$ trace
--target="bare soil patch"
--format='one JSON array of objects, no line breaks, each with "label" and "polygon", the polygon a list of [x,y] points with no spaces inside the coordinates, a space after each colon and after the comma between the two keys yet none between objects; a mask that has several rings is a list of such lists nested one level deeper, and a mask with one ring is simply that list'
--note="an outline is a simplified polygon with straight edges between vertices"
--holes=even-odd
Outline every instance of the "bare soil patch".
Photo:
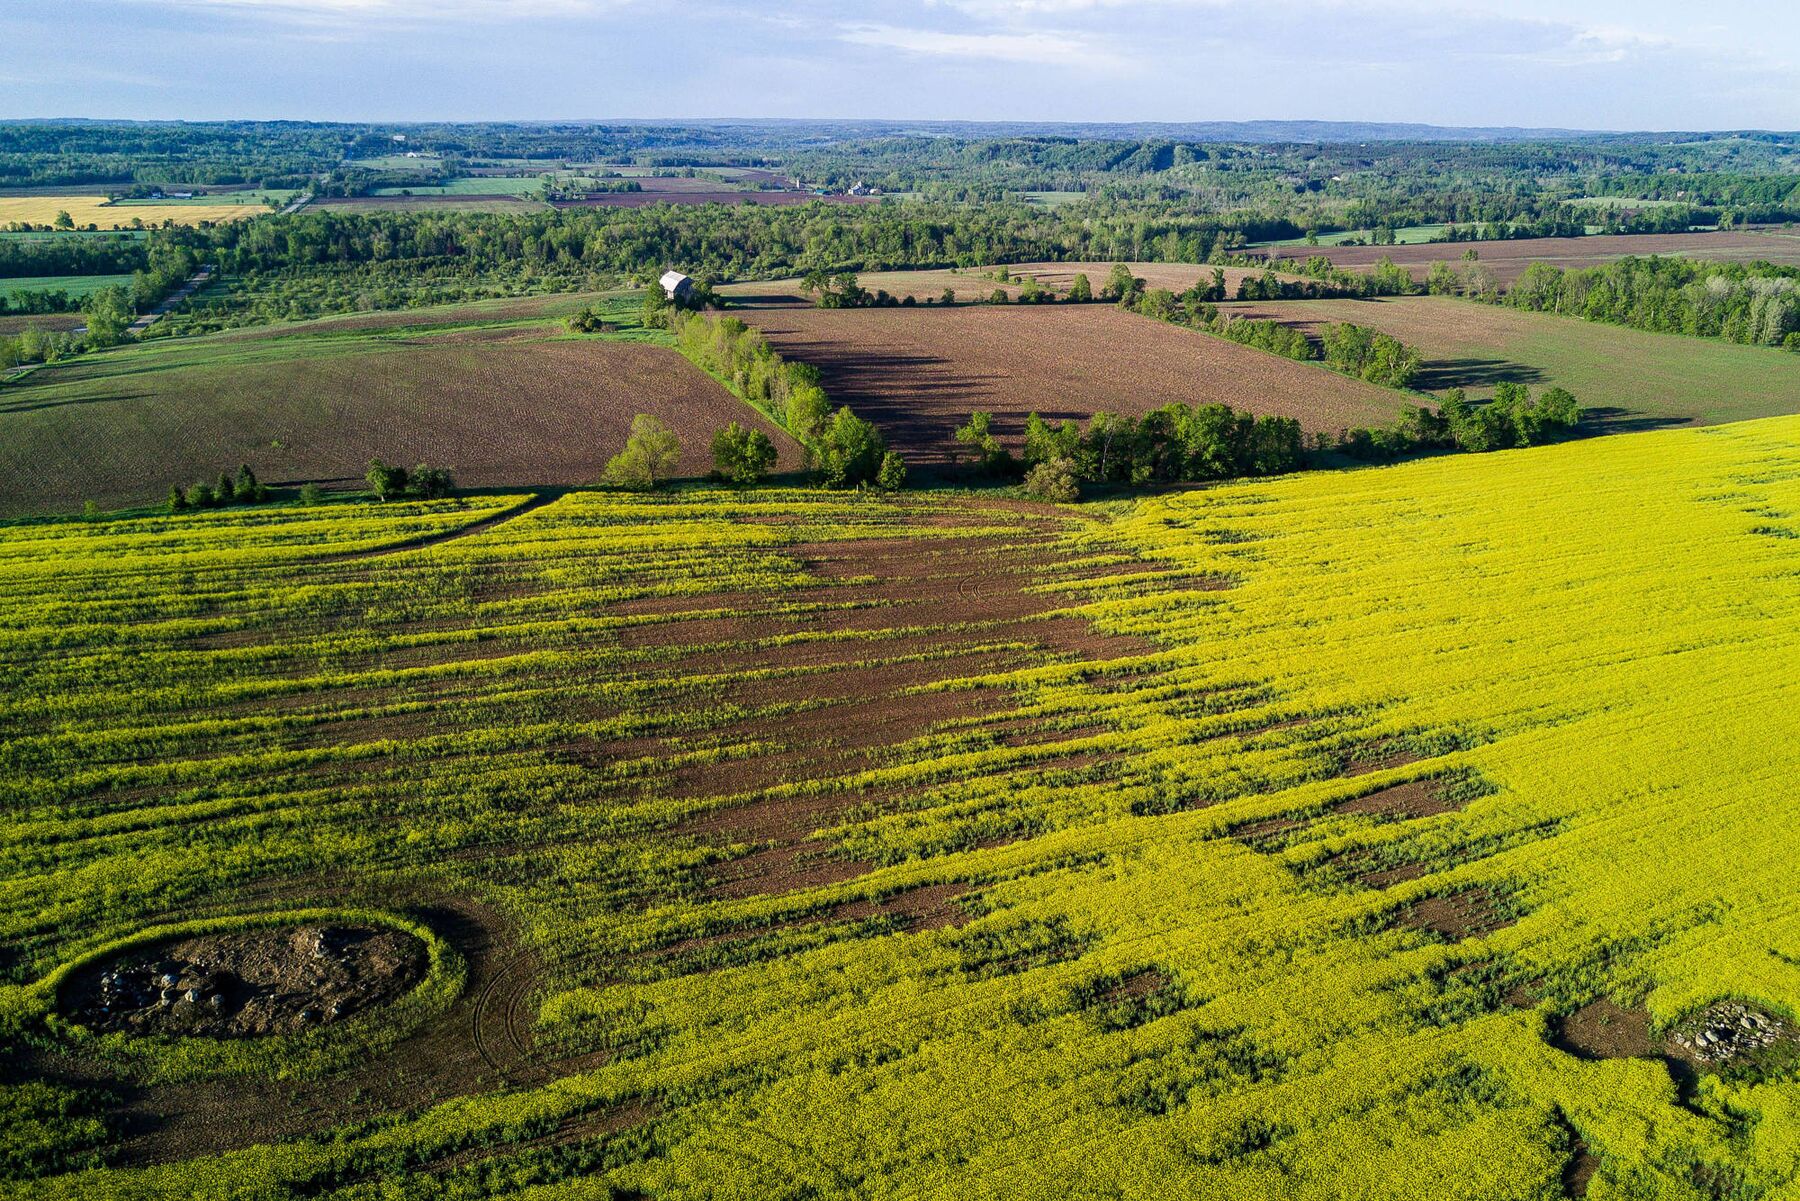
[{"label": "bare soil patch", "polygon": [[[898,746],[948,721],[1003,714],[1015,701],[1004,690],[919,691],[934,684],[1041,659],[1045,652],[1125,656],[1150,649],[1138,639],[1109,639],[1077,618],[1045,618],[1068,598],[1026,593],[1025,586],[1052,578],[1070,555],[1041,547],[1056,537],[1058,522],[1041,521],[1022,539],[943,536],[801,544],[789,549],[820,580],[819,598],[879,601],[877,607],[751,619],[755,636],[768,637],[782,628],[895,630],[935,627],[903,638],[792,643],[757,652],[734,648],[681,654],[681,603],[699,616],[716,610],[721,598],[706,596],[625,602],[625,609],[651,609],[677,620],[626,635],[629,640],[653,630],[656,644],[676,650],[675,665],[703,659],[714,666],[805,666],[825,669],[785,679],[751,681],[726,690],[721,697],[750,705],[796,700],[824,703],[744,733],[778,737],[780,752],[677,769],[658,783],[671,796],[747,795],[744,802],[685,822],[676,832],[712,840],[762,844],[716,872],[709,886],[714,896],[733,897],[785,892],[851,878],[871,867],[835,858],[811,836],[876,798],[845,793],[799,798],[755,796],[760,788],[880,766]],[[731,619],[701,616],[691,623],[710,639],[733,632]],[[1015,650],[990,650],[997,642],[1018,644]]]},{"label": "bare soil patch", "polygon": [[423,976],[427,955],[419,940],[400,931],[358,926],[311,925],[197,936],[139,950],[87,971],[72,984],[67,1003],[72,1016],[97,1031],[218,1038],[244,1038],[293,1033],[332,1023],[399,997]]},{"label": "bare soil patch", "polygon": [[1652,1037],[1650,1015],[1642,1009],[1622,1007],[1608,998],[1602,998],[1557,1019],[1553,1024],[1553,1041],[1559,1048],[1585,1059],[1646,1058],[1654,1056],[1661,1049],[1659,1041]]},{"label": "bare soil patch", "polygon": [[1456,941],[1485,935],[1514,924],[1515,919],[1505,915],[1494,892],[1484,888],[1472,888],[1453,893],[1424,897],[1412,903],[1399,917],[1403,925]]},{"label": "bare soil patch", "polygon": [[996,433],[1015,448],[1022,443],[1025,417],[1034,410],[1049,420],[1084,420],[1100,409],[1137,416],[1172,401],[1228,404],[1238,409],[1297,418],[1308,431],[1335,432],[1344,427],[1388,422],[1398,409],[1398,394],[1329,371],[1101,305],[1061,306],[982,306],[832,310],[799,307],[767,308],[744,314],[782,354],[820,367],[831,395],[880,425],[890,442],[913,462],[938,468],[956,460],[955,430],[975,408],[994,413]]}]

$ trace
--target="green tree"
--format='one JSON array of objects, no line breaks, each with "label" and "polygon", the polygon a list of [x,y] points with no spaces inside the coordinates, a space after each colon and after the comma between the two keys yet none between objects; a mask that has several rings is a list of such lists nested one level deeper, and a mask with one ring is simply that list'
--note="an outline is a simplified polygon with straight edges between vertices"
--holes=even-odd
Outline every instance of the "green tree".
[{"label": "green tree", "polygon": [[644,490],[656,487],[673,473],[679,460],[680,452],[679,440],[673,431],[651,415],[640,413],[634,416],[630,434],[623,449],[606,463],[602,478],[603,482],[614,486]]},{"label": "green tree", "polygon": [[299,502],[305,506],[315,506],[321,504],[325,498],[321,486],[315,482],[307,482],[300,488],[298,496]]},{"label": "green tree", "polygon": [[74,223],[70,214],[66,211],[59,210],[55,215],[53,224],[56,229],[65,230],[69,230],[74,228]]},{"label": "green tree", "polygon": [[1134,290],[1135,280],[1129,268],[1123,263],[1114,263],[1101,292],[1101,299],[1111,301],[1118,301]]},{"label": "green tree", "polygon": [[896,451],[888,450],[883,455],[876,477],[876,486],[884,491],[897,491],[904,487],[907,476],[907,467],[901,456]]},{"label": "green tree", "polygon": [[429,466],[425,463],[419,463],[410,472],[408,490],[410,494],[424,500],[444,499],[450,496],[454,488],[453,478],[447,469]]},{"label": "green tree", "polygon": [[246,503],[260,503],[268,498],[268,489],[256,476],[248,464],[241,464],[234,483],[234,492],[240,500]]},{"label": "green tree", "polygon": [[777,451],[772,441],[761,430],[745,427],[734,421],[715,433],[711,447],[717,474],[739,484],[751,485],[761,481],[777,461]]},{"label": "green tree", "polygon": [[971,461],[976,467],[989,474],[1005,474],[1013,469],[1013,457],[1001,444],[992,430],[992,414],[984,411],[973,411],[967,421],[955,431],[954,436],[957,442],[968,448]]},{"label": "green tree", "polygon": [[365,479],[371,492],[378,501],[384,502],[403,497],[406,493],[409,484],[408,473],[405,468],[395,465],[387,465],[378,457],[370,460]]},{"label": "green tree", "polygon": [[1086,303],[1092,301],[1093,295],[1090,281],[1086,273],[1077,273],[1073,280],[1066,300],[1072,303]]},{"label": "green tree", "polygon": [[848,407],[839,407],[821,432],[816,457],[818,470],[824,483],[831,487],[849,487],[875,480],[881,468],[886,451],[885,441],[875,425],[857,417]]},{"label": "green tree", "polygon": [[802,383],[792,387],[785,405],[786,428],[798,439],[806,441],[816,436],[830,412],[828,397],[818,385]]},{"label": "green tree", "polygon": [[84,301],[82,308],[87,327],[87,340],[94,346],[113,346],[124,340],[127,329],[135,318],[126,289],[114,286],[98,290]]}]

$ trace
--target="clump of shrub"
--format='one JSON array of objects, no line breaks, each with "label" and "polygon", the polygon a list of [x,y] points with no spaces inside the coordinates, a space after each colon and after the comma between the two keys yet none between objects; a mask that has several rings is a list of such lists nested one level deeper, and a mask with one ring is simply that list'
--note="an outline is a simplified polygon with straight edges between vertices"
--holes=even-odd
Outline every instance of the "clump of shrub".
[{"label": "clump of shrub", "polygon": [[1024,478],[1024,488],[1028,495],[1041,500],[1060,503],[1072,503],[1080,498],[1080,482],[1077,468],[1073,458],[1057,457],[1039,462],[1028,471]]},{"label": "clump of shrub", "polygon": [[567,318],[565,325],[571,332],[584,333],[607,333],[614,332],[619,328],[616,324],[605,317],[601,311],[590,305]]},{"label": "clump of shrub", "polygon": [[452,494],[454,487],[453,479],[447,470],[420,463],[410,470],[400,466],[386,464],[379,457],[371,460],[365,478],[371,492],[377,500],[384,502],[399,499],[433,500],[446,498]]}]

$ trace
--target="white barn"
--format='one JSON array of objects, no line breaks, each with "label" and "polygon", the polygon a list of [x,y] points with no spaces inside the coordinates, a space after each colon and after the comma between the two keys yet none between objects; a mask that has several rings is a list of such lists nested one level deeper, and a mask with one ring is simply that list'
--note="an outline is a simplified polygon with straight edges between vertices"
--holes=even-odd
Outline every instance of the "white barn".
[{"label": "white barn", "polygon": [[674,270],[669,270],[660,277],[660,284],[667,296],[672,300],[684,300],[691,296],[694,290],[694,285],[691,277]]}]

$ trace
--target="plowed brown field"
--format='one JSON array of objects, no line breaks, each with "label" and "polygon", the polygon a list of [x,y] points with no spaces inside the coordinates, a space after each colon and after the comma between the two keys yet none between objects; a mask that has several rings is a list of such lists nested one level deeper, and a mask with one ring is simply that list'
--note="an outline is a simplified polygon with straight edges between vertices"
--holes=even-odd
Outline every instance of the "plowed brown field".
[{"label": "plowed brown field", "polygon": [[587,340],[462,340],[442,338],[401,342],[354,339],[228,340],[214,337],[112,352],[37,371],[0,391],[0,514],[66,511],[90,498],[109,508],[154,501],[173,483],[208,479],[245,461],[267,482],[358,481],[372,456],[409,464],[421,460],[450,468],[462,487],[590,484],[624,440],[634,413],[646,412],[664,421],[682,437],[681,473],[700,476],[709,469],[712,433],[732,420],[762,427],[781,449],[780,469],[798,469],[802,452],[789,438],[672,351],[660,347]]},{"label": "plowed brown field", "polygon": [[[997,289],[1005,291],[1010,298],[1016,298],[1021,290],[1019,282],[1002,283],[992,278],[993,267],[962,269],[940,269],[859,273],[859,283],[869,291],[884,290],[899,299],[910,295],[917,301],[937,300],[947,288],[955,292],[961,302],[984,300]],[[1094,291],[1099,292],[1113,264],[1102,262],[1037,262],[1011,265],[1008,273],[1015,277],[1030,276],[1063,295],[1070,288],[1076,274],[1085,273]],[[759,306],[810,303],[796,279],[729,284],[717,290],[740,304]],[[1213,268],[1204,264],[1131,262],[1128,267],[1151,288],[1165,288],[1178,293],[1203,280],[1210,282]],[[1233,295],[1241,279],[1261,272],[1229,266],[1224,269],[1228,291]]]},{"label": "plowed brown field", "polygon": [[1052,419],[1084,419],[1099,410],[1138,415],[1172,401],[1225,403],[1241,409],[1296,418],[1309,430],[1333,432],[1347,426],[1391,421],[1404,395],[1229,342],[1098,304],[1077,306],[988,306],[831,310],[802,307],[770,308],[743,313],[783,355],[819,366],[831,397],[881,425],[892,444],[915,463],[937,467],[954,459],[954,431],[974,408],[993,412],[1000,436],[1017,444],[1029,411]]},{"label": "plowed brown field", "polygon": [[1473,248],[1504,286],[1516,280],[1532,262],[1546,262],[1562,268],[1590,267],[1627,256],[1677,256],[1740,262],[1760,260],[1800,265],[1800,237],[1773,232],[1725,231],[1672,234],[1597,236],[1468,243],[1434,243],[1405,246],[1319,247],[1287,246],[1249,253],[1302,259],[1315,255],[1328,256],[1337,266],[1356,271],[1365,270],[1386,256],[1421,280],[1433,262],[1442,261],[1460,264],[1466,251]]}]

